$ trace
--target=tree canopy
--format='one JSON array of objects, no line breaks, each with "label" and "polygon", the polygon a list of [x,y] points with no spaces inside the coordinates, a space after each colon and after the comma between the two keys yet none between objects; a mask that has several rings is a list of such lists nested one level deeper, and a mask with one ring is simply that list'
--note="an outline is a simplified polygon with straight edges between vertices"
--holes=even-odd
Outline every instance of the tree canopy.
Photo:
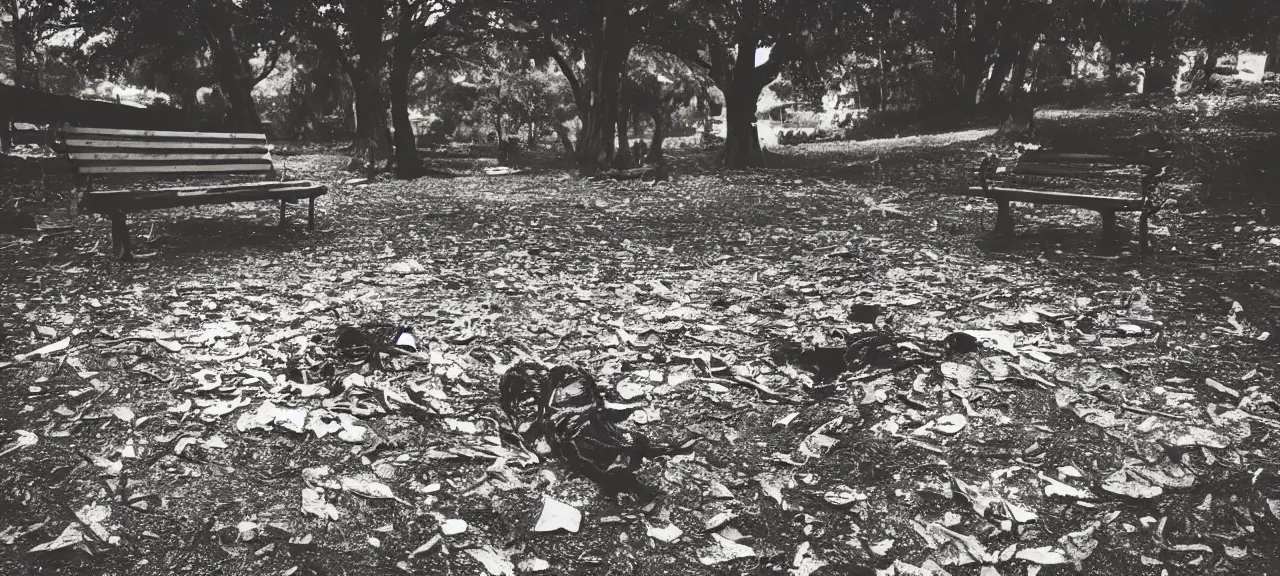
[{"label": "tree canopy", "polygon": [[[272,110],[273,123],[314,124],[321,116],[342,118],[331,124],[354,140],[353,167],[374,171],[392,169],[409,179],[429,173],[417,150],[419,116],[492,123],[496,132],[521,131],[532,144],[552,133],[586,173],[647,160],[629,154],[626,144],[641,124],[661,133],[672,114],[723,115],[723,165],[736,168],[762,165],[756,104],[765,88],[783,78],[794,88],[797,106],[826,101],[864,108],[1007,109],[1041,79],[1065,68],[1061,59],[1094,52],[1112,75],[1122,68],[1141,68],[1148,90],[1170,86],[1187,50],[1201,51],[1197,65],[1211,75],[1221,55],[1280,48],[1280,4],[1264,0],[898,0],[117,0],[0,0],[0,77],[17,85],[40,88],[52,54],[87,78],[109,78],[163,92],[204,125],[230,130],[264,131],[263,111]],[[287,98],[272,103],[257,86],[273,75],[291,82]],[[282,134],[315,134],[315,129],[284,128]],[[209,112],[211,93],[223,112]]]}]

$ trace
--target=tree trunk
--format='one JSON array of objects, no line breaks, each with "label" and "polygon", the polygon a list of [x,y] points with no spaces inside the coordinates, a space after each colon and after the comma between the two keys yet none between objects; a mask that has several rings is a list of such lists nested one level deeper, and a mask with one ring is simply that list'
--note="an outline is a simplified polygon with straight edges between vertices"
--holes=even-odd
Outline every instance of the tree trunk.
[{"label": "tree trunk", "polygon": [[878,95],[877,110],[884,110],[886,106],[887,92],[886,84],[888,75],[883,44],[880,44],[878,62],[879,72],[877,88],[878,88]]},{"label": "tree trunk", "polygon": [[[1190,87],[1191,90],[1197,92],[1206,92],[1213,84],[1212,76],[1216,73],[1217,67],[1217,62],[1220,55],[1218,51],[1216,43],[1210,42],[1205,50],[1205,60],[1201,68],[1201,74],[1202,78],[1198,84]],[[1192,80],[1197,76],[1192,73]]]},{"label": "tree trunk", "polygon": [[1027,76],[1031,63],[1031,59],[1034,49],[1034,43],[1027,43],[1025,42],[1020,44],[1010,83],[1011,100],[1015,100],[1022,94],[1026,92],[1025,87]]},{"label": "tree trunk", "polygon": [[713,135],[713,108],[709,89],[704,86],[698,89],[697,102],[697,108],[700,119],[700,129],[702,142],[709,142]]},{"label": "tree trunk", "polygon": [[364,171],[371,175],[382,169],[386,161],[393,158],[381,81],[383,69],[383,21],[386,13],[385,0],[365,0],[347,4],[346,21],[358,61],[347,67],[355,96],[355,140],[352,160],[347,169],[355,171]]},{"label": "tree trunk", "polygon": [[725,99],[726,113],[726,138],[722,161],[726,167],[739,169],[764,165],[764,158],[760,145],[756,122],[757,101],[769,79],[763,79],[755,65],[755,53],[758,43],[753,40],[739,43],[733,66],[732,77],[728,86],[721,87]]},{"label": "tree trunk", "polygon": [[19,21],[15,15],[15,20],[12,27],[13,33],[13,55],[14,61],[13,78],[14,86],[26,89],[28,80],[26,73],[26,67],[27,49],[26,42],[21,36]]},{"label": "tree trunk", "polygon": [[660,165],[664,163],[662,146],[665,139],[666,125],[667,122],[665,116],[660,110],[652,114],[652,118],[654,126],[651,146],[646,160],[649,164],[656,165]]},{"label": "tree trunk", "polygon": [[1035,132],[1034,105],[1031,92],[1028,88],[1028,76],[1031,71],[1038,46],[1035,41],[1022,43],[1011,81],[1010,92],[1011,96],[1003,120],[1008,123],[1011,130],[1025,134],[1029,134]]},{"label": "tree trunk", "polygon": [[352,80],[355,91],[355,139],[352,158],[347,170],[362,171],[372,175],[379,171],[391,157],[391,144],[387,137],[386,109],[378,82],[376,78],[359,74]]},{"label": "tree trunk", "polygon": [[394,129],[394,138],[396,177],[402,179],[414,179],[425,175],[425,170],[416,148],[416,139],[409,113],[409,92],[415,48],[413,23],[414,13],[410,10],[402,10],[398,22],[398,27],[389,79],[392,125]]},{"label": "tree trunk", "polygon": [[255,82],[248,62],[238,49],[234,37],[229,16],[222,7],[213,5],[213,0],[202,0],[198,2],[199,26],[210,52],[214,73],[221,91],[230,108],[225,121],[225,130],[258,133],[262,132],[261,118],[256,108],[252,93]]},{"label": "tree trunk", "polygon": [[[629,167],[630,161],[630,150],[628,134],[628,127],[629,111],[625,102],[619,103],[619,109],[617,117],[617,146],[612,165],[616,169],[624,169]],[[637,158],[637,162],[641,159]]]},{"label": "tree trunk", "polygon": [[955,0],[955,29],[953,30],[951,58],[950,64],[956,75],[954,79],[955,83],[953,87],[956,95],[963,93],[966,80],[964,74],[965,66],[969,59],[969,51],[972,38],[972,28],[970,10],[971,0]]},{"label": "tree trunk", "polygon": [[1020,42],[1016,32],[1011,29],[1006,31],[1002,38],[990,79],[986,85],[982,99],[982,103],[998,104],[1003,89],[1007,78],[1018,59]]},{"label": "tree trunk", "polygon": [[968,35],[967,43],[964,48],[965,58],[957,61],[956,65],[960,67],[961,81],[960,103],[967,107],[977,103],[983,90],[983,85],[991,66],[990,59],[997,43],[997,39],[1002,27],[1015,25],[1024,26],[1035,25],[1030,22],[1021,22],[1008,7],[1009,0],[984,0],[967,13],[971,14],[972,30]]},{"label": "tree trunk", "polygon": [[553,128],[560,142],[568,156],[575,156],[575,151],[573,142],[570,137],[568,129],[560,122],[553,122]]},{"label": "tree trunk", "polygon": [[588,54],[585,76],[581,87],[585,96],[578,99],[583,126],[577,146],[579,168],[586,174],[609,168],[616,152],[614,134],[619,111],[619,104],[622,76],[632,45],[627,23],[628,11],[625,0],[598,0],[595,7],[597,18],[592,25],[596,27]]}]

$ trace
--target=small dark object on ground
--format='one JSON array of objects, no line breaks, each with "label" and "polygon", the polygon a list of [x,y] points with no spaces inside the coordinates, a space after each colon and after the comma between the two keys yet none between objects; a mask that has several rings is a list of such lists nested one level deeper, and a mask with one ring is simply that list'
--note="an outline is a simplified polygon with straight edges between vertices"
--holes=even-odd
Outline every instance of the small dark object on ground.
[{"label": "small dark object on ground", "polygon": [[859,323],[871,324],[875,324],[877,319],[885,312],[882,306],[871,304],[854,304],[849,307],[848,320]]},{"label": "small dark object on ground", "polygon": [[693,447],[701,438],[695,437],[673,444],[655,444],[646,435],[619,427],[592,375],[581,368],[563,365],[550,367],[530,362],[522,362],[511,367],[499,381],[500,403],[516,434],[525,438],[543,436],[553,455],[563,460],[571,470],[581,474],[594,482],[611,496],[626,491],[648,501],[658,494],[654,489],[642,483],[635,475],[645,459],[691,452]]},{"label": "small dark object on ground", "polygon": [[629,169],[600,171],[597,175],[602,178],[606,178],[616,180],[639,180],[651,182],[666,181],[670,178],[670,174],[666,167],[662,164],[658,164]]},{"label": "small dark object on ground", "polygon": [[346,361],[363,361],[361,372],[384,371],[383,354],[401,356],[412,353],[414,349],[406,349],[403,338],[407,334],[412,334],[410,329],[390,324],[367,324],[360,326],[343,325],[339,327],[336,334],[336,347]]},{"label": "small dark object on ground", "polygon": [[777,364],[791,364],[813,374],[816,384],[823,385],[836,381],[842,374],[867,372],[884,373],[896,373],[914,366],[937,363],[952,356],[977,351],[981,344],[973,335],[956,331],[940,341],[931,341],[902,335],[887,327],[848,334],[836,334],[844,340],[843,346],[821,346],[807,347],[787,340],[776,347],[771,359]]}]

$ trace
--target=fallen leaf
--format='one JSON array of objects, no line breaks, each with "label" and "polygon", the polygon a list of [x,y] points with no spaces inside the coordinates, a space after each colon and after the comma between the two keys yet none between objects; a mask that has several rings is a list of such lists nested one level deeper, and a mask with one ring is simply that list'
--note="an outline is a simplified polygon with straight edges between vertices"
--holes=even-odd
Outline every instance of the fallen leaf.
[{"label": "fallen leaf", "polygon": [[954,414],[940,417],[934,421],[933,429],[943,434],[952,435],[959,433],[967,424],[967,420],[965,416],[961,414]]},{"label": "fallen leaf", "polygon": [[546,496],[540,516],[534,528],[534,532],[549,532],[563,529],[575,533],[579,530],[582,516],[579,510],[569,505]]},{"label": "fallen leaf", "polygon": [[373,499],[397,499],[390,487],[380,482],[366,478],[359,478],[343,477],[340,482],[342,490],[363,497]]},{"label": "fallen leaf", "polygon": [[1070,562],[1064,553],[1059,549],[1047,546],[1038,548],[1020,549],[1015,555],[1016,558],[1037,564],[1044,565],[1065,564]]},{"label": "fallen leaf", "polygon": [[700,552],[699,561],[704,565],[714,565],[742,558],[753,557],[757,554],[751,547],[737,543],[718,534],[712,534],[714,542],[712,546]]},{"label": "fallen leaf", "polygon": [[58,550],[78,544],[84,541],[84,535],[76,525],[68,525],[60,535],[53,540],[38,545],[29,550],[31,552],[42,552]]},{"label": "fallen leaf", "polygon": [[67,349],[69,346],[70,338],[65,338],[61,340],[39,348],[31,352],[24,354],[19,354],[14,357],[19,362],[41,357]]},{"label": "fallen leaf", "polygon": [[677,526],[673,524],[669,524],[666,528],[648,527],[646,532],[648,536],[657,540],[667,543],[671,543],[676,541],[683,535],[683,531]]},{"label": "fallen leaf", "polygon": [[538,558],[528,558],[520,562],[517,567],[521,573],[534,573],[546,571],[550,568],[550,564],[545,560]]},{"label": "fallen leaf", "polygon": [[515,565],[510,559],[509,555],[490,546],[485,546],[481,548],[471,548],[464,551],[482,565],[487,572],[492,576],[514,576]]},{"label": "fallen leaf", "polygon": [[443,535],[450,536],[460,534],[466,531],[468,527],[467,523],[463,520],[459,519],[448,519],[440,524],[440,530]]},{"label": "fallen leaf", "polygon": [[38,436],[31,432],[19,429],[13,431],[17,437],[15,441],[0,451],[0,457],[20,449],[38,444]]},{"label": "fallen leaf", "polygon": [[302,501],[301,508],[304,513],[312,515],[322,519],[331,520],[337,520],[339,516],[338,510],[332,505],[326,502],[324,497],[321,492],[316,489],[308,488],[302,489]]},{"label": "fallen leaf", "polygon": [[729,512],[721,512],[706,519],[703,526],[705,531],[714,531],[726,525],[735,515]]}]

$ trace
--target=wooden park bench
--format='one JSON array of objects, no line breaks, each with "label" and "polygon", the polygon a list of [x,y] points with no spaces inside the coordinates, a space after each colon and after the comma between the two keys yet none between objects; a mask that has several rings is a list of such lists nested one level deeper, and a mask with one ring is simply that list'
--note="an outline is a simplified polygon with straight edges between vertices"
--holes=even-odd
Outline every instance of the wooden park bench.
[{"label": "wooden park bench", "polygon": [[[130,212],[191,206],[265,200],[279,200],[281,224],[285,223],[285,204],[308,199],[308,229],[314,228],[314,199],[326,193],[326,187],[311,181],[277,181],[277,172],[266,137],[262,134],[147,131],[67,127],[59,132],[59,148],[68,160],[81,196],[79,207],[82,213],[100,214],[111,219],[113,252],[119,259],[132,259],[132,252],[126,217]],[[179,179],[238,176],[252,175],[269,181],[208,185],[157,186],[155,181]],[[153,185],[110,190],[93,190],[94,179],[136,179],[151,178]]]},{"label": "wooden park bench", "polygon": [[[1158,191],[1170,153],[1159,151],[1128,155],[1055,152],[1040,150],[1027,150],[1020,153],[1012,167],[1007,170],[998,169],[999,160],[995,154],[987,154],[979,168],[980,184],[966,188],[965,195],[989,198],[998,204],[996,233],[1012,234],[1014,226],[1011,202],[1073,206],[1099,212],[1102,222],[1102,241],[1104,248],[1112,247],[1116,239],[1116,212],[1139,212],[1139,236],[1142,252],[1149,251],[1148,220],[1164,205]],[[1126,194],[1117,191],[1124,187],[1133,188],[1135,183],[1138,189]],[[1016,182],[1010,178],[999,179],[1002,174],[1017,178]]]}]

